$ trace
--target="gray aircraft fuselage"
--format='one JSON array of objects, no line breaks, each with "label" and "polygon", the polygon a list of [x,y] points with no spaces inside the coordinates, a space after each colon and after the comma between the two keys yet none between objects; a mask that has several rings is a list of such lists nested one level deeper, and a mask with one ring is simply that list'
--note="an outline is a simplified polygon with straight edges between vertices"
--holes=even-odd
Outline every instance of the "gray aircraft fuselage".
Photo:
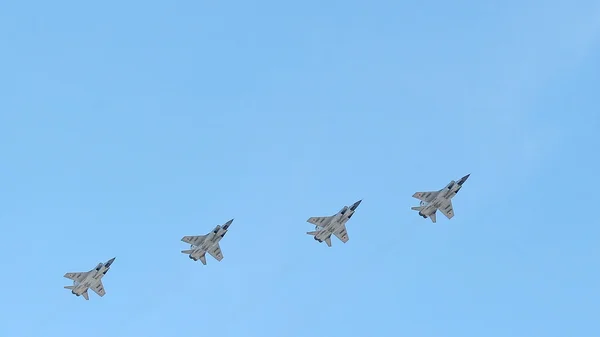
[{"label": "gray aircraft fuselage", "polygon": [[214,228],[214,230],[210,232],[198,246],[190,245],[190,249],[194,251],[190,254],[190,258],[196,261],[201,257],[199,256],[204,256],[209,249],[216,244],[218,244],[228,231],[229,224],[225,224],[224,226],[218,225]]},{"label": "gray aircraft fuselage", "polygon": [[457,184],[453,179],[447,186],[440,190],[436,197],[430,202],[421,201],[419,205],[423,207],[419,214],[419,215],[424,216],[429,216],[434,213],[444,204],[455,196],[462,186]]},{"label": "gray aircraft fuselage", "polygon": [[419,215],[425,218],[430,218],[434,223],[436,218],[435,214],[439,210],[445,215],[450,218],[454,217],[454,212],[451,200],[455,197],[462,187],[465,181],[469,178],[470,174],[469,174],[456,181],[453,180],[439,191],[431,192],[418,192],[412,196],[421,199],[420,206],[418,207],[412,207],[412,209],[419,211]]},{"label": "gray aircraft fuselage", "polygon": [[105,263],[99,263],[94,269],[90,270],[84,278],[80,282],[76,281],[73,281],[72,293],[79,296],[87,292],[90,287],[94,287],[104,277],[108,271],[115,258],[113,258]]},{"label": "gray aircraft fuselage", "polygon": [[315,241],[323,242],[327,238],[331,237],[332,234],[337,232],[344,227],[348,220],[351,218],[355,211],[350,210],[348,206],[344,206],[344,207],[324,224],[315,226],[315,230],[319,232],[314,236]]},{"label": "gray aircraft fuselage", "polygon": [[362,200],[359,200],[349,207],[345,206],[338,212],[332,216],[320,217],[313,217],[308,219],[308,222],[315,224],[315,231],[309,232],[306,234],[314,235],[314,239],[320,243],[325,241],[327,245],[331,247],[331,236],[334,235],[339,238],[342,242],[346,243],[349,239],[347,233],[346,224],[353,215],[360,204]]},{"label": "gray aircraft fuselage", "polygon": [[223,225],[217,225],[212,231],[205,235],[185,236],[180,240],[189,244],[191,249],[180,251],[185,254],[188,254],[190,259],[196,261],[200,260],[205,265],[207,264],[206,257],[206,253],[214,257],[217,261],[221,261],[223,259],[223,255],[219,243],[228,231],[228,230],[234,219],[231,219]]}]

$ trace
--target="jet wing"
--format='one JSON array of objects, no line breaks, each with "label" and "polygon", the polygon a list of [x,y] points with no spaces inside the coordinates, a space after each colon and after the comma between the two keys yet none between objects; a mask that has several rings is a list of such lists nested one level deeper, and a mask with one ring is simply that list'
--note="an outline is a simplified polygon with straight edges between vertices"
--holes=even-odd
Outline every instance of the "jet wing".
[{"label": "jet wing", "polygon": [[223,258],[222,252],[219,244],[218,243],[214,245],[207,251],[213,258],[214,258],[218,261],[221,261]]},{"label": "jet wing", "polygon": [[101,280],[98,280],[98,281],[95,285],[90,287],[98,296],[103,297],[105,294],[106,293]]},{"label": "jet wing", "polygon": [[453,206],[451,200],[447,200],[440,205],[438,209],[449,219],[451,219],[454,215]]},{"label": "jet wing", "polygon": [[323,227],[332,216],[327,216],[323,217],[311,217],[306,221],[317,226]]},{"label": "jet wing", "polygon": [[335,232],[334,234],[338,239],[344,243],[346,243],[349,239],[348,232],[347,234],[346,226],[343,226],[340,230]]},{"label": "jet wing", "polygon": [[82,282],[85,278],[89,272],[79,272],[77,273],[66,273],[64,276],[64,277],[72,280],[78,282]]},{"label": "jet wing", "polygon": [[439,191],[431,191],[427,192],[418,192],[414,193],[412,197],[428,203],[432,201],[438,195]]},{"label": "jet wing", "polygon": [[204,240],[206,236],[207,235],[202,235],[198,236],[185,236],[180,240],[182,241],[189,244],[196,246],[200,245]]}]

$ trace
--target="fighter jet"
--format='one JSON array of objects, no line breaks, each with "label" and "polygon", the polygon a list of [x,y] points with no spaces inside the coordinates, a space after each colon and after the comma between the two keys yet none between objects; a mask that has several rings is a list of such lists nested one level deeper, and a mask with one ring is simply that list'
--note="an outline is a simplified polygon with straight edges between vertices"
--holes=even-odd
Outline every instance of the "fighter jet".
[{"label": "fighter jet", "polygon": [[66,286],[63,288],[72,290],[72,294],[79,296],[83,295],[84,299],[89,301],[88,289],[92,289],[98,296],[103,297],[106,293],[101,280],[105,275],[116,258],[112,258],[105,263],[100,263],[93,269],[87,272],[66,273],[63,277],[73,280],[73,286]]},{"label": "fighter jet", "polygon": [[419,207],[411,207],[412,210],[419,211],[419,215],[425,218],[430,218],[433,223],[436,223],[436,212],[438,209],[450,220],[454,215],[453,206],[451,200],[459,191],[462,187],[463,183],[469,178],[470,174],[468,174],[460,179],[457,183],[453,180],[445,187],[439,191],[421,192],[416,192],[413,197],[421,200]]},{"label": "fighter jet", "polygon": [[315,240],[320,243],[325,241],[328,246],[331,247],[331,235],[334,235],[345,244],[349,239],[345,224],[352,216],[362,200],[359,200],[349,207],[345,206],[337,213],[335,215],[323,217],[312,217],[307,220],[307,222],[316,225],[315,231],[307,232],[308,235],[313,235]]},{"label": "fighter jet", "polygon": [[185,236],[180,240],[191,245],[189,250],[183,250],[182,253],[189,254],[189,258],[195,261],[201,260],[201,262],[206,266],[206,251],[218,261],[222,261],[223,257],[219,242],[225,235],[234,219],[231,219],[222,226],[218,225],[208,235],[192,236]]}]

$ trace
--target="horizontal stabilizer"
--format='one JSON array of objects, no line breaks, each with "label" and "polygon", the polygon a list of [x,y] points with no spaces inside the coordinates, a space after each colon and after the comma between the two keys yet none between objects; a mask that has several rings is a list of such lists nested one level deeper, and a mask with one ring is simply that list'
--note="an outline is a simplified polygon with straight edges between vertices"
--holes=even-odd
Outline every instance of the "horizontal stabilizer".
[{"label": "horizontal stabilizer", "polygon": [[307,232],[308,235],[313,235],[313,236],[319,233],[319,231],[310,231],[312,232]]},{"label": "horizontal stabilizer", "polygon": [[71,290],[75,288],[75,286],[64,286],[65,289],[67,289]]},{"label": "horizontal stabilizer", "polygon": [[423,206],[414,206],[416,207],[411,207],[411,209],[417,211],[421,211],[423,208]]},{"label": "horizontal stabilizer", "polygon": [[432,222],[432,223],[436,223],[436,212],[435,212],[430,215],[429,216],[429,217]]},{"label": "horizontal stabilizer", "polygon": [[181,251],[181,253],[187,254],[191,254],[194,250],[185,250]]}]

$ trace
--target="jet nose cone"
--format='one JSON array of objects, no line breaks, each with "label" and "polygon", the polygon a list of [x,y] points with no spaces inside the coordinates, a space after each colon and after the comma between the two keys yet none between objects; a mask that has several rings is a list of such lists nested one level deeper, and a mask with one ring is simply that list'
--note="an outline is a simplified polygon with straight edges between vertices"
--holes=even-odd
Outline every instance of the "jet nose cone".
[{"label": "jet nose cone", "polygon": [[353,211],[359,206],[362,201],[363,200],[360,200],[356,202],[351,206],[351,210]]},{"label": "jet nose cone", "polygon": [[107,260],[106,266],[108,267],[113,263],[116,258],[115,256],[114,258],[113,258],[108,261]]},{"label": "jet nose cone", "polygon": [[459,182],[459,185],[462,185],[470,176],[470,174],[467,174],[467,175],[461,178]]}]

